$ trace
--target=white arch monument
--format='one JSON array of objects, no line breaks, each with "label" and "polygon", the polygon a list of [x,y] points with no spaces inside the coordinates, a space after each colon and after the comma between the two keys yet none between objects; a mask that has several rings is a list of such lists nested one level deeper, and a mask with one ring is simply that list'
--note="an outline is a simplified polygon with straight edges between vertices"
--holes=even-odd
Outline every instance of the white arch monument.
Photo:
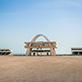
[{"label": "white arch monument", "polygon": [[[45,36],[41,34],[36,35],[34,38],[33,38],[31,42],[25,42],[26,46],[24,47],[27,48],[26,54],[27,56],[31,56],[31,53],[33,53],[34,57],[36,52],[37,54],[40,53],[47,53],[47,56],[49,52],[51,56],[52,54],[52,56],[56,55],[55,47],[56,49],[57,47],[57,42],[50,42],[50,40]],[[36,42],[36,40],[41,36],[42,36],[48,41],[44,42]],[[44,49],[42,48],[46,49],[45,48],[51,49],[49,50],[37,50],[40,49]],[[35,49],[36,47],[36,50],[33,50],[33,47]]]}]

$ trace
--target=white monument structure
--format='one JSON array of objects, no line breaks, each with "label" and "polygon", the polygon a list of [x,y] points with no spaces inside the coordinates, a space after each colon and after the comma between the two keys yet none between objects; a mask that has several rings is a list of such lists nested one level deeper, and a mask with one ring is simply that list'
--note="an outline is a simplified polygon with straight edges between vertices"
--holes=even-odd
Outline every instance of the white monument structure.
[{"label": "white monument structure", "polygon": [[[25,47],[26,48],[27,48],[26,54],[27,56],[31,56],[33,54],[34,57],[36,55],[34,54],[41,55],[43,54],[41,53],[46,53],[46,55],[48,55],[55,56],[56,54],[55,48],[57,48],[57,42],[53,41],[55,42],[50,42],[50,40],[45,36],[41,34],[36,35],[34,38],[33,38],[31,42],[23,42],[26,44]],[[36,40],[41,36],[43,36],[46,40],[46,42],[40,41],[41,42],[36,42]]]}]

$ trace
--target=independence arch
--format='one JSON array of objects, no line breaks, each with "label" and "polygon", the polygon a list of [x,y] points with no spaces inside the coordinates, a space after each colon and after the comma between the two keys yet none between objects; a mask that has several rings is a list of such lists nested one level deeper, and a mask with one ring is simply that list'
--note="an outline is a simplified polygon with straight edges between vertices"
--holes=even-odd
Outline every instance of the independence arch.
[{"label": "independence arch", "polygon": [[[55,48],[57,48],[57,42],[53,41],[55,42],[50,42],[50,40],[45,36],[41,34],[36,35],[34,38],[33,38],[31,42],[23,42],[26,44],[25,47],[26,49],[27,47],[26,54],[27,56],[31,56],[33,54],[34,57],[36,55],[34,54],[40,55],[43,53],[46,53],[48,56],[49,54],[53,56],[57,54],[56,53]],[[41,36],[43,36],[46,40],[46,42],[40,41],[42,42],[36,42],[36,40]],[[50,50],[45,50],[48,49]],[[38,53],[39,53],[40,54],[38,54]]]}]

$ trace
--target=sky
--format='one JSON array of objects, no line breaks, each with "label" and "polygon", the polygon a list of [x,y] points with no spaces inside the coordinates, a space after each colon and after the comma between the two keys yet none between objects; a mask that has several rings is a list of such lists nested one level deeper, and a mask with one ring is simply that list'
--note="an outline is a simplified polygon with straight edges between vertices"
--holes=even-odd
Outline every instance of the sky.
[{"label": "sky", "polygon": [[[26,49],[24,47],[24,42],[30,42],[34,36],[35,36],[38,34],[42,34],[46,36],[51,41],[57,41],[58,43],[58,47],[56,50],[57,54],[70,54],[71,52],[71,48],[74,47],[82,47],[82,0],[0,0],[0,49],[13,49],[13,53],[25,53]],[[37,41],[46,41],[43,37],[39,37]]]}]

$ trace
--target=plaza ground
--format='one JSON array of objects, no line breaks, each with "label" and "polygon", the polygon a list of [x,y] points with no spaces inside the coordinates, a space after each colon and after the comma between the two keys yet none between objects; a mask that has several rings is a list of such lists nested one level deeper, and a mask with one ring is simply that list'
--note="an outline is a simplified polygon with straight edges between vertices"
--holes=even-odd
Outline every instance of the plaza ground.
[{"label": "plaza ground", "polygon": [[38,56],[0,56],[0,82],[82,82],[82,56],[40,56],[42,57]]}]

